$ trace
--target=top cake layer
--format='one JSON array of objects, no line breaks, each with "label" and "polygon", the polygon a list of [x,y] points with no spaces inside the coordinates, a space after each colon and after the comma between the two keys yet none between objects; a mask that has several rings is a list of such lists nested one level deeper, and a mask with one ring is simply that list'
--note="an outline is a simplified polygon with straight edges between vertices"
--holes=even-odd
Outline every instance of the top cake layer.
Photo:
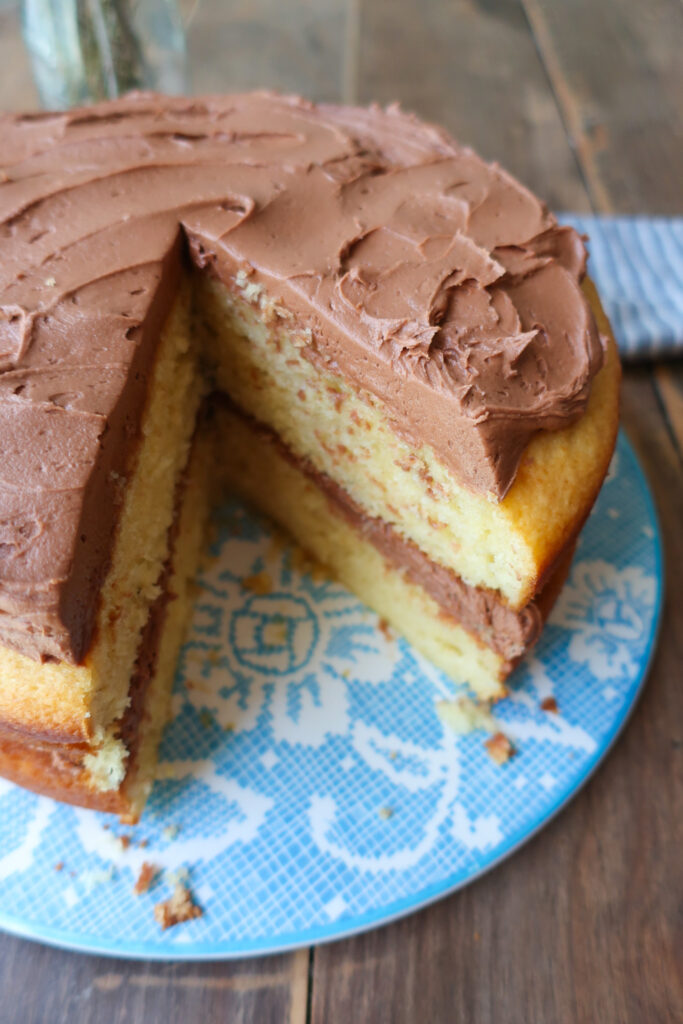
[{"label": "top cake layer", "polygon": [[34,656],[79,661],[88,649],[98,589],[106,569],[128,460],[136,439],[159,328],[176,286],[183,251],[225,280],[251,281],[292,314],[292,329],[300,328],[303,352],[381,398],[397,429],[417,445],[427,443],[465,486],[501,499],[513,481],[522,452],[534,432],[562,428],[581,416],[603,355],[602,343],[580,286],[586,254],[578,234],[558,224],[536,198],[497,166],[488,164],[438,130],[396,110],[329,107],[262,93],[191,100],[145,95],[66,113],[1,118],[0,240],[0,640]]}]

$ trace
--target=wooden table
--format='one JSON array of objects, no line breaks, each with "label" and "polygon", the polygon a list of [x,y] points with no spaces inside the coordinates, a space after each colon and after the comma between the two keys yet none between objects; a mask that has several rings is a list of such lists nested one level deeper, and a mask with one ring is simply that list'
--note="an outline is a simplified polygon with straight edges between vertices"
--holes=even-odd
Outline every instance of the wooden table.
[{"label": "wooden table", "polygon": [[[357,938],[276,957],[219,964],[145,964],[74,955],[0,935],[0,1020],[1,1024],[246,1022],[284,1024],[382,1024],[494,1024],[660,1024],[683,1020],[681,907],[683,711],[683,364],[672,362],[626,369],[623,392],[623,424],[645,466],[659,509],[666,547],[667,599],[658,652],[642,700],[615,751],[570,807],[522,851],[469,888],[405,920]],[[683,143],[681,136],[683,13],[679,0],[298,0],[204,0],[194,7],[188,36],[196,91],[271,86],[323,99],[357,102],[394,100],[444,124],[488,158],[497,158],[558,210],[682,214]],[[0,0],[0,107],[32,107],[36,101],[19,38],[16,4]]]}]

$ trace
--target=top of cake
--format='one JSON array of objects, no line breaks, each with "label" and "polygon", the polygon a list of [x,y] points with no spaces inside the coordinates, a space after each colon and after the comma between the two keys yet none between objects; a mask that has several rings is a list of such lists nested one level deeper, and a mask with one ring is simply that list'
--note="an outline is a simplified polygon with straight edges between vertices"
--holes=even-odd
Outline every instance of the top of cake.
[{"label": "top of cake", "polygon": [[560,226],[538,199],[495,164],[488,164],[441,131],[395,109],[316,106],[298,98],[259,93],[192,99],[140,94],[85,109],[0,118],[0,638],[33,655],[79,659],[87,649],[93,602],[106,565],[127,455],[135,438],[158,333],[176,287],[184,253],[226,281],[254,282],[292,315],[308,357],[337,370],[384,401],[397,430],[417,444],[427,443],[466,486],[501,500],[511,485],[524,449],[535,431],[561,429],[582,415],[604,348],[580,286],[586,253],[577,232]]}]

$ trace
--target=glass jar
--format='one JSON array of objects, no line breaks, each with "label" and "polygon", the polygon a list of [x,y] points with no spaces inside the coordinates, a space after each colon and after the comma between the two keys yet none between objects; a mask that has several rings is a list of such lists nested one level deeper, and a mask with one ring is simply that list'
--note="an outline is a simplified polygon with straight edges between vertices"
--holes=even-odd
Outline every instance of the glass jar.
[{"label": "glass jar", "polygon": [[57,109],[118,96],[132,89],[152,89],[168,93],[187,92],[185,39],[181,17],[176,0],[22,0],[22,30],[42,104],[49,109]]}]

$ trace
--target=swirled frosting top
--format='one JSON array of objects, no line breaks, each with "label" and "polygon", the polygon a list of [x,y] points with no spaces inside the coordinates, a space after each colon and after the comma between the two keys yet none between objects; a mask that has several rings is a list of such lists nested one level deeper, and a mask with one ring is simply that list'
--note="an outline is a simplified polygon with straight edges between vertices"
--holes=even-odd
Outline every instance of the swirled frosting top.
[{"label": "swirled frosting top", "polygon": [[120,481],[136,436],[158,332],[178,280],[183,254],[229,283],[244,274],[289,309],[307,337],[306,356],[323,362],[381,398],[396,428],[416,444],[428,444],[465,485],[500,500],[511,485],[523,450],[535,431],[564,427],[582,414],[604,350],[580,286],[586,254],[578,234],[558,224],[542,203],[498,166],[486,163],[441,131],[397,110],[316,106],[297,98],[257,93],[192,99],[137,94],[115,102],[59,113],[3,117],[0,127],[0,640],[33,655],[80,660],[89,646],[98,586],[106,569],[120,498]]}]

